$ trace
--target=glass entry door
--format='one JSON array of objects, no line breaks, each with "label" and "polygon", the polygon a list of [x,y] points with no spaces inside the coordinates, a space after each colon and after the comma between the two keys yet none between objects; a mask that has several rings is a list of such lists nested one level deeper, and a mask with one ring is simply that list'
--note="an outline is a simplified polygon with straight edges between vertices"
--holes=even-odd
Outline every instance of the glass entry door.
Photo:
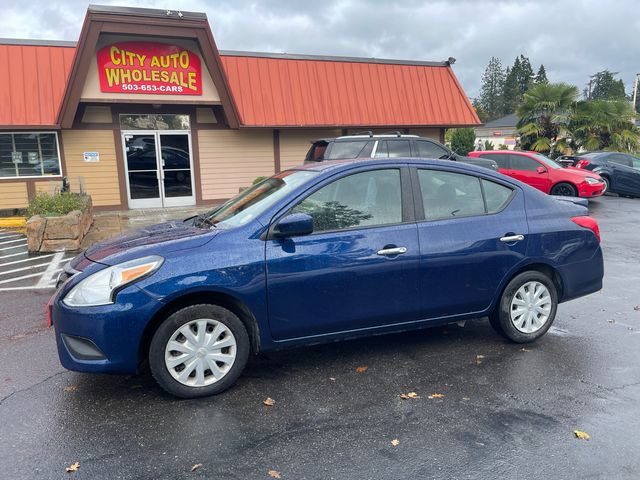
[{"label": "glass entry door", "polygon": [[122,132],[126,170],[129,208],[157,208],[175,206],[186,206],[195,204],[194,188],[193,183],[190,134],[188,132],[146,131],[137,130],[128,132]]}]

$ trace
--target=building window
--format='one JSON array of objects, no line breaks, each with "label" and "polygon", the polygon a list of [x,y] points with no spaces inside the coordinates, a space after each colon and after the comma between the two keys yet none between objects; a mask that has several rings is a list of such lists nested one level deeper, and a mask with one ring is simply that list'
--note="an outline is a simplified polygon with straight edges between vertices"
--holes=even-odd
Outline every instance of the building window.
[{"label": "building window", "polygon": [[0,133],[0,178],[57,176],[61,175],[61,168],[58,142],[56,133],[23,132],[19,133]]},{"label": "building window", "polygon": [[190,130],[190,120],[189,115],[177,114],[122,114],[119,116],[121,129],[126,130]]}]

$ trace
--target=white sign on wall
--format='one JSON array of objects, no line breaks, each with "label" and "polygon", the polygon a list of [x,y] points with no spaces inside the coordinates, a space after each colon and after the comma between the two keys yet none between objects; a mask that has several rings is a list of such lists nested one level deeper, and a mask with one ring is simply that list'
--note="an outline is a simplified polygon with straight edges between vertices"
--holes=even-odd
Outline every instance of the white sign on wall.
[{"label": "white sign on wall", "polygon": [[99,152],[83,152],[83,157],[85,162],[95,163],[99,162]]}]

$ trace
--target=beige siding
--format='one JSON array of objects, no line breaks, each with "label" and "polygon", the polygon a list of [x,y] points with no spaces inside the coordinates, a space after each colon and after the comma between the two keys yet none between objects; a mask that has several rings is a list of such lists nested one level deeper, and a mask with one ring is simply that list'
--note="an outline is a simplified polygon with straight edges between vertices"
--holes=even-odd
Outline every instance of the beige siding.
[{"label": "beige siding", "polygon": [[55,193],[57,187],[61,187],[62,183],[59,179],[56,181],[41,181],[35,182],[35,189],[36,193],[44,193],[51,194]]},{"label": "beige siding", "polygon": [[[66,167],[66,174],[69,179],[72,190],[77,191],[82,176],[86,192],[92,196],[93,206],[116,206],[120,204],[120,194],[117,169],[114,136],[112,130],[67,130],[62,132],[63,144]],[[99,151],[100,158],[99,162],[89,163],[84,161],[83,156],[84,151]]]},{"label": "beige siding", "polygon": [[26,183],[16,183],[0,182],[0,209],[6,209],[23,208],[28,205],[28,197]]},{"label": "beige siding", "polygon": [[240,187],[249,187],[257,176],[268,176],[274,173],[273,131],[269,129],[251,129],[249,130],[199,130],[198,135],[200,169],[203,199],[205,200],[230,198],[238,193]]},{"label": "beige siding", "polygon": [[440,133],[443,129],[435,128],[412,128],[408,130],[410,134],[433,139],[440,142]]},{"label": "beige siding", "polygon": [[321,138],[341,136],[341,130],[337,129],[325,129],[321,130],[311,129],[298,129],[296,130],[280,130],[280,160],[281,170],[285,170],[288,168],[303,164],[306,155],[311,145],[311,141]]}]

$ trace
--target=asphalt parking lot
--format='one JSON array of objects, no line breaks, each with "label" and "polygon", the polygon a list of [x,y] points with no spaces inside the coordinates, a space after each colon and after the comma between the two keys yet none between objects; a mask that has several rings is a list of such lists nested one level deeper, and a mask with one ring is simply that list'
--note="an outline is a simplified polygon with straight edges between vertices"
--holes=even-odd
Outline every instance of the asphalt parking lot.
[{"label": "asphalt parking lot", "polygon": [[[268,479],[425,479],[550,478],[637,479],[640,475],[640,247],[640,200],[606,197],[591,201],[590,212],[600,223],[605,260],[605,285],[601,292],[560,306],[555,325],[541,341],[525,346],[510,344],[493,333],[486,319],[439,328],[280,352],[254,358],[235,387],[218,397],[186,401],[173,399],[158,388],[148,373],[136,376],[96,376],[65,371],[58,363],[53,332],[46,327],[44,309],[52,288],[9,290],[11,282],[0,284],[0,388],[0,469],[2,478],[154,479],[165,478]],[[589,433],[590,441],[575,438],[574,429]],[[77,473],[64,472],[73,462],[80,462]],[[419,398],[402,399],[399,395],[415,391]],[[262,404],[267,396],[275,400],[273,407]],[[35,288],[43,275],[31,277]]]}]

